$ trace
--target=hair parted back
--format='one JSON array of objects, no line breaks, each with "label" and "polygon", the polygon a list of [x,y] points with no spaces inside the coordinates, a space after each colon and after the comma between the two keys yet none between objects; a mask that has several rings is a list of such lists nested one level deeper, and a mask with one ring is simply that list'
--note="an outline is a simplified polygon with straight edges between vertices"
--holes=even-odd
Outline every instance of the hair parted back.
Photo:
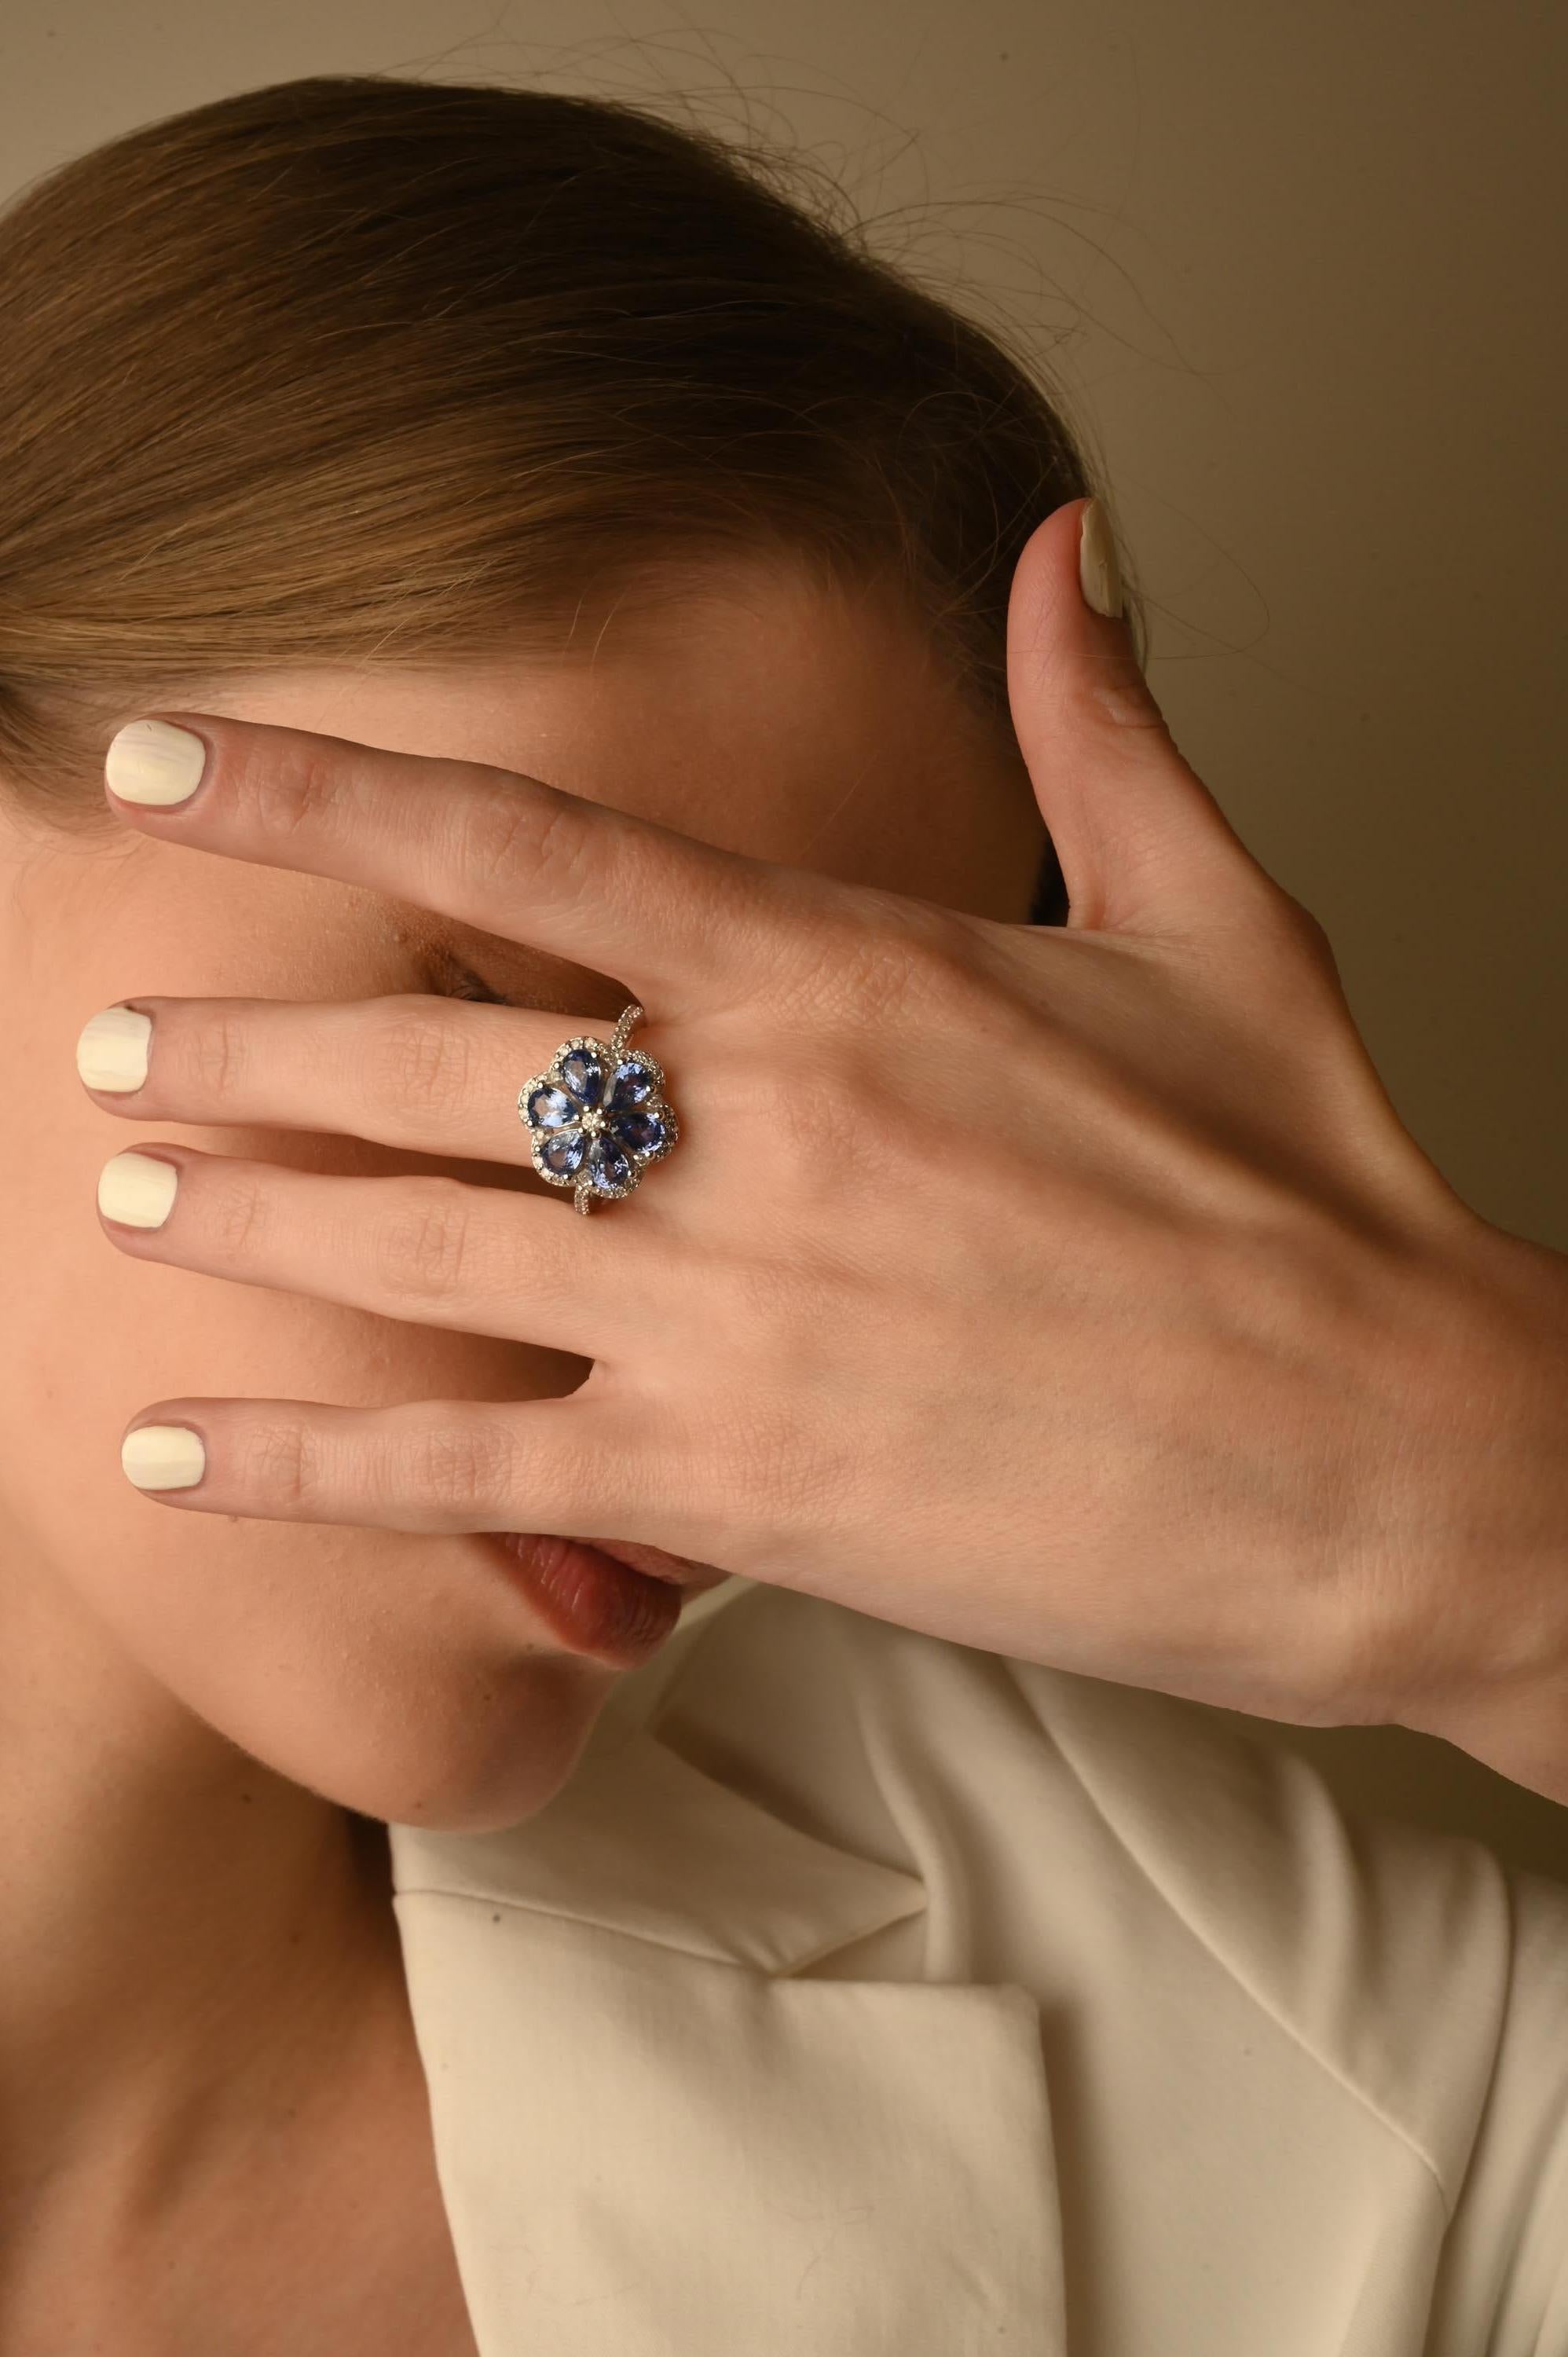
[{"label": "hair parted back", "polygon": [[559,652],[585,600],[632,591],[707,554],[779,548],[839,582],[897,582],[929,626],[968,705],[1006,732],[1005,612],[1016,555],[1047,511],[1098,487],[1054,402],[1000,339],[871,252],[858,225],[786,186],[787,160],[619,100],[351,74],[305,78],[245,91],[134,129],[41,176],[1,211],[0,782],[28,809],[70,829],[114,823],[102,795],[102,748],[122,720],[150,708],[201,708],[191,689],[285,668],[433,668],[522,645]]}]

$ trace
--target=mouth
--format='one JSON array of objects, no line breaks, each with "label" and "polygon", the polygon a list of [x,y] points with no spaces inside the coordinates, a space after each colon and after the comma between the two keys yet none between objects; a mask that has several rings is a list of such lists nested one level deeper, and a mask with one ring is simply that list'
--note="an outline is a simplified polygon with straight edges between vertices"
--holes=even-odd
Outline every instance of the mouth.
[{"label": "mouth", "polygon": [[620,1670],[635,1668],[656,1653],[677,1625],[685,1596],[713,1587],[727,1576],[720,1570],[632,1543],[591,1541],[536,1534],[489,1532],[470,1534],[500,1566],[562,1647]]},{"label": "mouth", "polygon": [[673,1585],[688,1593],[703,1592],[721,1582],[730,1575],[716,1566],[684,1558],[650,1545],[615,1540],[575,1540],[576,1544],[590,1545],[632,1569]]}]

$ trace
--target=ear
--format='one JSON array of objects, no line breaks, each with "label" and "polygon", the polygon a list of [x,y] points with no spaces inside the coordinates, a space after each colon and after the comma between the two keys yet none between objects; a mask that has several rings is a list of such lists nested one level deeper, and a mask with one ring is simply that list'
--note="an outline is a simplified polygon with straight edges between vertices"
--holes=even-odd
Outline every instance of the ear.
[{"label": "ear", "polygon": [[1273,888],[1176,747],[1139,668],[1125,619],[1114,544],[1102,505],[1092,499],[1060,507],[1038,526],[1021,553],[1011,589],[1007,624],[1009,697],[1015,730],[1067,882],[1069,926],[1104,931],[1205,924],[1254,901],[1259,888]]}]

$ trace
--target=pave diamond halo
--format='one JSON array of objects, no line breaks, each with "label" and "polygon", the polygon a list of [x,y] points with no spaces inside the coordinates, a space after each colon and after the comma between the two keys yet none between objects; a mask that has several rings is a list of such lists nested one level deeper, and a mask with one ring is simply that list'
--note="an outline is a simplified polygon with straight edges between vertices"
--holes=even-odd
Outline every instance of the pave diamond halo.
[{"label": "pave diamond halo", "polygon": [[680,1135],[673,1110],[663,1098],[665,1078],[660,1065],[642,1049],[628,1048],[629,1032],[644,1014],[640,1006],[631,1004],[623,1012],[609,1040],[588,1034],[562,1041],[546,1071],[524,1082],[517,1100],[520,1117],[530,1131],[532,1166],[550,1184],[573,1189],[575,1210],[586,1215],[596,1201],[618,1200],[632,1192],[648,1165],[666,1156]]}]

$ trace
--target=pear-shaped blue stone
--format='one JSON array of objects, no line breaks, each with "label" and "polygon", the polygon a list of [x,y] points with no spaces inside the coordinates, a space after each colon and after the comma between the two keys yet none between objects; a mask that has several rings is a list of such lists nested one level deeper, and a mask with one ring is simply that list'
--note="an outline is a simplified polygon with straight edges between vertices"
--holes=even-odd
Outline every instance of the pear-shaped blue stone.
[{"label": "pear-shaped blue stone", "polygon": [[608,1110],[618,1111],[643,1103],[653,1092],[655,1086],[654,1076],[641,1059],[633,1054],[616,1067],[607,1101]]},{"label": "pear-shaped blue stone", "polygon": [[591,1050],[576,1049],[565,1056],[555,1068],[562,1082],[581,1103],[584,1107],[591,1109],[599,1103],[603,1085],[603,1067],[599,1057]]},{"label": "pear-shaped blue stone", "polygon": [[588,1154],[588,1175],[595,1187],[603,1190],[619,1189],[628,1184],[633,1175],[631,1163],[613,1137],[602,1133],[593,1139]]},{"label": "pear-shaped blue stone", "polygon": [[635,1110],[616,1114],[611,1118],[610,1126],[617,1140],[631,1153],[639,1157],[646,1157],[662,1146],[667,1135],[665,1123],[656,1112]]},{"label": "pear-shaped blue stone", "polygon": [[532,1092],[527,1101],[526,1117],[530,1125],[537,1128],[551,1129],[559,1128],[577,1119],[581,1110],[563,1089],[542,1084]]},{"label": "pear-shaped blue stone", "polygon": [[581,1129],[568,1128],[553,1135],[539,1149],[540,1161],[544,1168],[556,1175],[566,1176],[577,1171],[584,1161],[587,1143]]}]

